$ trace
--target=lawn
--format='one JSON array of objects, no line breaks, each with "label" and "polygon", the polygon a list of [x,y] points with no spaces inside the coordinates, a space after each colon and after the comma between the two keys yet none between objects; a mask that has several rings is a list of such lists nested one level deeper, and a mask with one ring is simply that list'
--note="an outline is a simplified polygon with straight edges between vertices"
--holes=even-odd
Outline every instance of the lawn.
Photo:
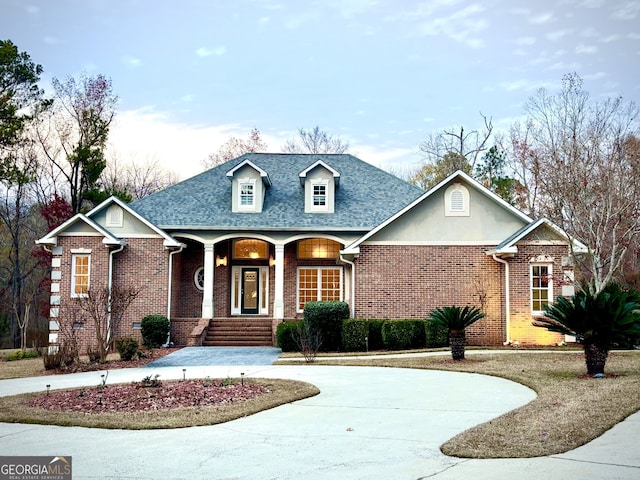
[{"label": "lawn", "polygon": [[409,358],[392,358],[382,355],[374,359],[359,359],[354,357],[335,360],[317,357],[316,364],[373,366],[447,370],[485,374],[506,378],[532,388],[538,397],[530,403],[489,422],[466,431],[445,443],[440,449],[447,455],[472,458],[510,458],[544,456],[568,451],[586,443],[601,435],[613,426],[640,409],[640,352],[611,352],[606,366],[607,378],[597,379],[585,376],[586,370],[583,352],[536,353],[523,351],[512,353],[489,354],[467,350],[467,361],[452,362],[450,355]]},{"label": "lawn", "polygon": [[[348,356],[335,360],[318,355],[315,364],[372,366],[448,370],[483,374],[503,377],[530,387],[537,393],[537,398],[527,405],[464,432],[445,443],[442,447],[444,454],[461,457],[484,458],[534,457],[565,452],[588,442],[640,409],[640,352],[612,352],[606,365],[607,378],[595,379],[587,376],[583,353],[579,351],[549,352],[508,351],[504,353],[488,353],[467,348],[467,359],[460,362],[453,362],[448,351],[436,356],[393,358],[383,354],[369,359]],[[0,379],[43,374],[42,359],[29,359],[12,362],[0,362]],[[216,413],[208,411],[208,415],[220,415],[220,422],[230,419],[220,408]],[[189,426],[188,414],[180,420],[176,426]],[[302,363],[285,358],[278,363]],[[206,423],[218,423],[214,417]],[[257,411],[254,405],[247,414]],[[0,421],[11,421],[6,415]],[[243,416],[236,412],[232,417]]]}]

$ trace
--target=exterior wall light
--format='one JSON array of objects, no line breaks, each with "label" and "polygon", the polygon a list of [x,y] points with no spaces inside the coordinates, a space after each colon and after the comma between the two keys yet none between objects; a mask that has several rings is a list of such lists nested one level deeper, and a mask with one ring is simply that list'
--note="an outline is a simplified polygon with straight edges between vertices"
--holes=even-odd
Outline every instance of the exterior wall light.
[{"label": "exterior wall light", "polygon": [[225,255],[224,257],[216,256],[216,265],[217,267],[222,266],[227,266],[227,258]]}]

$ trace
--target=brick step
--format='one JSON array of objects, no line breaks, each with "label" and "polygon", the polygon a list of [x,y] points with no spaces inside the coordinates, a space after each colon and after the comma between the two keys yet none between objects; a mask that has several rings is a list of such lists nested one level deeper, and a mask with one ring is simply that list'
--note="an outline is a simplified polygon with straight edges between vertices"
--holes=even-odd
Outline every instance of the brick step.
[{"label": "brick step", "polygon": [[210,322],[203,340],[203,346],[272,346],[272,326],[271,319],[257,318],[230,318],[228,319],[215,319]]}]

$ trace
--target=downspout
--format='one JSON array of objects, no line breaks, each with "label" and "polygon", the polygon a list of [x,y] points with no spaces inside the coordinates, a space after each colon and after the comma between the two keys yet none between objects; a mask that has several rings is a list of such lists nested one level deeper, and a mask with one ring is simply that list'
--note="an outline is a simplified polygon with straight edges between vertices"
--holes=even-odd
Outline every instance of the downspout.
[{"label": "downspout", "polygon": [[[174,255],[182,252],[187,245],[181,243],[178,249],[170,252],[169,254],[168,277],[168,287],[167,310],[167,318],[169,321],[170,326],[171,324],[171,319],[172,297],[172,273],[173,257]],[[167,347],[170,343],[171,330],[170,328],[166,343]]]},{"label": "downspout", "polygon": [[109,345],[111,341],[111,305],[112,299],[113,277],[113,256],[117,253],[121,252],[124,248],[126,244],[122,242],[117,249],[111,250],[109,254],[108,277],[108,293],[107,316],[107,345]]},{"label": "downspout", "polygon": [[351,318],[355,318],[355,266],[354,262],[347,260],[340,252],[339,257],[341,261],[351,266],[351,287],[350,285],[351,293],[351,304],[350,308],[351,312],[350,311]]},{"label": "downspout", "polygon": [[509,263],[503,259],[499,258],[496,254],[493,254],[492,257],[497,262],[504,264],[505,268],[505,324],[506,336],[505,345],[510,344],[510,293],[509,270]]}]

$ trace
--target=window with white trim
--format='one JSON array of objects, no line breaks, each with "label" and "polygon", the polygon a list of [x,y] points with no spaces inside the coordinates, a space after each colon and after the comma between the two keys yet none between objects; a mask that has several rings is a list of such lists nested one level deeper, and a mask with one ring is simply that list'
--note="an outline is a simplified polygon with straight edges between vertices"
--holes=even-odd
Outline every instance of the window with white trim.
[{"label": "window with white trim", "polygon": [[90,260],[91,256],[88,254],[72,254],[72,266],[71,289],[71,297],[84,297],[88,296],[90,279]]},{"label": "window with white trim", "polygon": [[198,290],[203,291],[204,289],[204,267],[202,266],[198,268],[197,268],[195,272],[194,273],[194,284]]},{"label": "window with white trim", "polygon": [[254,193],[255,187],[254,183],[245,182],[239,184],[239,208],[250,208],[254,207],[255,203]]},{"label": "window with white trim", "polygon": [[552,264],[530,264],[531,290],[531,307],[533,315],[540,315],[544,313],[544,306],[549,304],[552,300],[553,296],[552,283]]},{"label": "window with white trim", "polygon": [[326,207],[326,196],[327,184],[313,184],[313,205],[315,208],[322,207]]},{"label": "window with white trim", "polygon": [[303,312],[306,303],[312,301],[342,301],[342,267],[298,267],[297,296],[298,300],[297,304],[298,312]]}]

